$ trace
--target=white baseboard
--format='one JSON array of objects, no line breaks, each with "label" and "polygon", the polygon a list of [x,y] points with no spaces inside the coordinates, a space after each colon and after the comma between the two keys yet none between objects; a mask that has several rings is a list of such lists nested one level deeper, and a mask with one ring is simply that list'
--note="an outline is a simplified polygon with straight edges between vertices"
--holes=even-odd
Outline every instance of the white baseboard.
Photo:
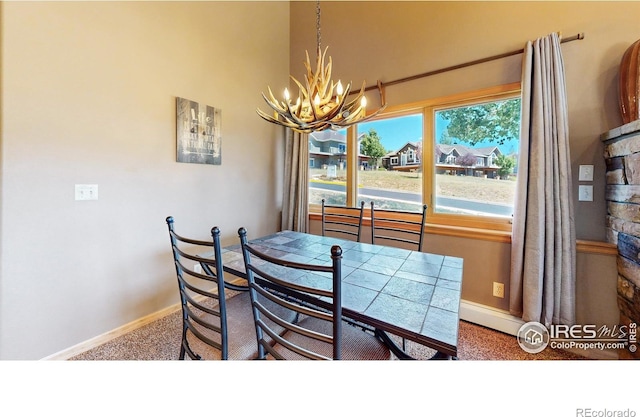
[{"label": "white baseboard", "polygon": [[[72,357],[96,347],[109,341],[146,325],[152,322],[160,319],[181,309],[181,304],[177,303],[159,311],[133,321],[120,327],[56,353],[55,353],[40,360],[67,360]],[[238,285],[246,285],[246,281],[238,278],[228,282]],[[194,297],[195,300],[203,300],[204,296],[199,295]],[[208,290],[212,292],[218,292],[215,287]]]},{"label": "white baseboard", "polygon": [[[460,306],[460,319],[508,334],[516,336],[519,329],[525,322],[519,318],[511,315],[506,311],[468,301],[462,300]],[[44,358],[41,360],[65,360],[91,349],[154,321],[180,310],[181,304],[176,304],[115,329]],[[571,351],[591,359],[618,359],[617,352],[596,350],[587,351]]]},{"label": "white baseboard", "polygon": [[515,336],[520,328],[525,322],[519,318],[511,315],[506,311],[483,305],[469,301],[462,300],[460,306],[460,319],[492,329]]},{"label": "white baseboard", "polygon": [[67,360],[79,354],[98,346],[127,333],[142,327],[152,322],[160,319],[181,309],[181,304],[178,303],[159,311],[133,321],[120,327],[90,339],[59,352],[53,354],[40,360]]},{"label": "white baseboard", "polygon": [[[508,334],[516,336],[520,328],[525,322],[521,319],[511,315],[506,311],[464,300],[462,300],[460,306],[460,319]],[[616,360],[619,358],[617,351],[609,351],[594,349],[585,350],[581,349],[564,349],[567,351],[591,359]]]}]

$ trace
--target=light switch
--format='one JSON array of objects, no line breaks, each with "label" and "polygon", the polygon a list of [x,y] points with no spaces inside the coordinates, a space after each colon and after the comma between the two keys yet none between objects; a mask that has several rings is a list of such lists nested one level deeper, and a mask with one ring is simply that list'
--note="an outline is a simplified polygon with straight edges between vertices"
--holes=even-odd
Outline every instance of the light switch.
[{"label": "light switch", "polygon": [[579,196],[578,200],[581,201],[593,201],[593,186],[591,185],[580,185],[579,188]]},{"label": "light switch", "polygon": [[75,184],[75,200],[80,201],[94,200],[98,200],[98,184]]},{"label": "light switch", "polygon": [[593,176],[594,166],[592,165],[580,165],[579,168],[579,181],[593,181]]}]

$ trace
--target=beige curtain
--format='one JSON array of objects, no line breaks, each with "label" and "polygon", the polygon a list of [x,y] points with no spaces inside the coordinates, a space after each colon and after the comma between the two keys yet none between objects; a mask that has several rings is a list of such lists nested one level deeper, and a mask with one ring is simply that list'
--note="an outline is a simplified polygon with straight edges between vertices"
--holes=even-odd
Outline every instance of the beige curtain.
[{"label": "beige curtain", "polygon": [[287,129],[285,140],[285,154],[284,187],[283,204],[281,224],[283,230],[290,230],[304,232],[308,232],[308,174],[309,170],[308,147],[308,135],[295,132],[291,129]]},{"label": "beige curtain", "polygon": [[510,291],[510,313],[522,318],[525,322],[536,321],[546,326],[552,324],[575,324],[575,238],[571,167],[570,162],[567,107],[563,60],[558,35],[554,33],[546,37],[527,43],[523,56],[521,150],[518,168],[518,190],[515,207],[512,241],[512,256]]}]

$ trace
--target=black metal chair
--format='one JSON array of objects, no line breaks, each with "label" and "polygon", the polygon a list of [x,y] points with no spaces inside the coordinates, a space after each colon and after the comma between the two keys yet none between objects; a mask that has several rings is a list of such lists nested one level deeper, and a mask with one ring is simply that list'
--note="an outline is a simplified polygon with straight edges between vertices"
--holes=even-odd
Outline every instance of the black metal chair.
[{"label": "black metal chair", "polygon": [[418,251],[422,251],[423,247],[424,226],[425,222],[427,205],[422,205],[422,212],[413,212],[394,210],[375,211],[374,202],[371,202],[371,244],[383,244],[388,241],[414,245]]},{"label": "black metal chair", "polygon": [[[242,248],[254,316],[259,355],[261,359],[382,360],[390,359],[390,351],[376,336],[343,322],[342,316],[341,263],[342,249],[335,244],[331,249],[331,265],[322,264],[305,264],[276,258],[262,251],[259,245],[248,243],[246,230],[242,228],[238,231]],[[299,320],[293,324],[280,316],[283,311],[294,312],[299,315]],[[272,324],[279,326],[275,331]],[[265,301],[272,302],[270,307]],[[278,310],[271,308],[278,305]],[[285,332],[278,331],[285,328]]]},{"label": "black metal chair", "polygon": [[359,208],[330,205],[325,204],[325,200],[322,198],[322,236],[326,236],[327,232],[343,234],[355,237],[357,242],[361,242],[361,232],[363,220],[364,208],[364,201],[361,202]]},{"label": "black metal chair", "polygon": [[216,227],[211,229],[212,241],[205,241],[183,237],[175,232],[174,220],[172,216],[165,218],[168,226],[182,308],[182,338],[179,359],[184,361],[186,353],[190,359],[252,359],[256,357],[255,333],[248,287],[232,286],[234,290],[245,290],[236,295],[226,298],[225,283],[222,265],[220,238],[220,230]]}]

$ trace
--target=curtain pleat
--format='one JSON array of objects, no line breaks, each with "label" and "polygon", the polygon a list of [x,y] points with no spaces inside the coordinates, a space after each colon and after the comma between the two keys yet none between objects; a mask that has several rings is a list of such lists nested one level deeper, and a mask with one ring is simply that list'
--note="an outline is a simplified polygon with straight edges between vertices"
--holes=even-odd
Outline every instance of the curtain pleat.
[{"label": "curtain pleat", "polygon": [[283,202],[282,215],[281,221],[283,230],[290,230],[302,232],[308,232],[308,174],[309,170],[308,153],[308,135],[299,133],[287,128],[285,139],[285,156]]},{"label": "curtain pleat", "polygon": [[551,324],[575,324],[575,234],[571,166],[569,146],[567,107],[563,60],[558,36],[554,33],[548,36],[526,44],[523,56],[521,134],[521,152],[519,157],[517,195],[515,204],[512,240],[512,257],[510,287],[510,313],[520,317],[525,321],[537,321],[547,326]]}]

